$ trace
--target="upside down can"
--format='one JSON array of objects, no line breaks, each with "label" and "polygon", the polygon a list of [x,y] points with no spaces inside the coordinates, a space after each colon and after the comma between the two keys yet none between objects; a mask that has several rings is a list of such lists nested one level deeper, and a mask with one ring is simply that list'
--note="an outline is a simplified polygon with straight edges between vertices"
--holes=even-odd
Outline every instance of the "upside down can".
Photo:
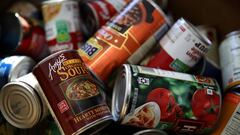
[{"label": "upside down can", "polygon": [[160,45],[162,49],[151,59],[147,65],[147,66],[157,68],[181,72],[188,72],[202,57],[202,56],[206,54],[211,44],[211,41],[205,36],[199,33],[199,31],[190,23],[184,19],[180,17],[175,23],[159,42],[159,46]]},{"label": "upside down can", "polygon": [[62,50],[78,49],[78,46],[81,44],[82,40],[82,35],[80,31],[80,20],[78,2],[73,0],[47,0],[42,3],[42,9],[45,27],[46,37],[51,54],[52,53]]},{"label": "upside down can", "polygon": [[220,67],[221,65],[222,73],[223,87],[225,90],[240,84],[240,60],[239,62],[240,56],[240,31],[235,31],[226,35],[225,39],[222,41],[219,47]]},{"label": "upside down can", "polygon": [[214,127],[220,115],[221,103],[221,96],[220,89],[217,82],[214,79],[201,76],[196,76],[188,74],[146,67],[124,64],[121,69],[117,77],[114,87],[112,102],[112,113],[115,120],[121,123],[121,124],[147,128],[154,128],[162,130],[171,130],[178,134],[202,134],[209,133]]},{"label": "upside down can", "polygon": [[105,25],[101,29],[96,32],[94,36],[89,39],[79,50],[79,53],[83,59],[83,60],[96,75],[101,79],[105,81],[107,80],[107,78],[112,71],[112,70],[116,68],[125,62],[129,56],[130,56],[148,39],[159,29],[163,26],[168,23],[167,19],[165,15],[161,9],[152,1],[148,0],[133,0],[123,9],[121,13],[118,14],[114,17]]},{"label": "upside down can", "polygon": [[43,96],[48,105],[48,107],[60,130],[61,134],[72,135],[76,135],[81,133],[90,134],[98,131],[108,124],[112,120],[112,116],[109,108],[106,103],[105,95],[104,95],[102,87],[97,83],[95,79],[85,65],[79,55],[77,51],[73,50],[66,50],[64,51],[60,51],[49,56],[43,60],[34,67],[33,72],[42,88]]},{"label": "upside down can", "polygon": [[8,83],[1,89],[0,96],[0,108],[3,115],[8,122],[14,126],[18,128],[31,128],[36,125],[48,115],[48,110],[45,102],[41,93],[40,94],[41,88],[35,76],[31,73],[28,74],[23,76],[13,81]]}]

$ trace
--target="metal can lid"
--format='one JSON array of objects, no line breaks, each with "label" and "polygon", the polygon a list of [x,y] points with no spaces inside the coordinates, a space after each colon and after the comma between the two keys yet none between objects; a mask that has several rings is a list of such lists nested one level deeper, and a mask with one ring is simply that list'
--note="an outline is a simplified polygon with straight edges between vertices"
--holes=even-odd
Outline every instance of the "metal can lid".
[{"label": "metal can lid", "polygon": [[144,129],[146,130],[142,130],[135,133],[132,135],[167,135],[167,133],[165,131],[156,129]]},{"label": "metal can lid", "polygon": [[16,59],[16,62],[15,60],[12,66],[11,71],[9,74],[8,79],[9,82],[13,81],[22,76],[25,75],[30,72],[35,64],[35,61],[31,58],[27,56],[12,56],[8,58],[12,58],[13,60]]},{"label": "metal can lid", "polygon": [[10,82],[3,87],[0,94],[0,108],[3,115],[8,122],[14,126],[20,128],[30,128],[32,127],[40,121],[42,112],[41,109],[41,103],[38,96],[35,92],[33,88],[26,84],[22,82]]},{"label": "metal can lid", "polygon": [[112,103],[112,114],[115,121],[120,121],[126,113],[130,99],[131,89],[131,70],[129,65],[125,64],[120,68],[122,68],[118,74],[115,82],[113,90]]},{"label": "metal can lid", "polygon": [[196,36],[204,43],[208,46],[210,46],[212,43],[206,36],[199,32],[199,31],[193,24],[192,25],[189,21],[185,20],[183,17],[179,19],[179,23],[180,22],[190,29],[191,31]]},{"label": "metal can lid", "polygon": [[78,2],[74,0],[44,0],[42,3],[42,5],[55,3],[64,2]]}]

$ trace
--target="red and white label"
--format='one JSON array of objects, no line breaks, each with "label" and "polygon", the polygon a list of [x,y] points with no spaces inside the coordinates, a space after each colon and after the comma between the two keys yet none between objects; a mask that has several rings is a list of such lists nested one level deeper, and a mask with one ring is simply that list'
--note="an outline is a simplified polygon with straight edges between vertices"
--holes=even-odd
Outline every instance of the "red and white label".
[{"label": "red and white label", "polygon": [[69,107],[66,101],[64,100],[60,102],[57,104],[57,105],[60,112],[63,113],[69,109]]}]

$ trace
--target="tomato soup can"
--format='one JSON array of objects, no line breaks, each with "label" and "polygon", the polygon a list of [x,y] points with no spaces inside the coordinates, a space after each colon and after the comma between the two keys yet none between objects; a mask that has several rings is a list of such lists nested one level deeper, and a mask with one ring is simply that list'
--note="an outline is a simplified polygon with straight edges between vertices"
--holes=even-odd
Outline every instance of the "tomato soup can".
[{"label": "tomato soup can", "polygon": [[112,113],[115,121],[117,121],[124,125],[130,125],[139,127],[160,129],[161,130],[167,130],[172,131],[178,134],[202,134],[209,133],[215,125],[220,115],[221,103],[221,94],[219,86],[215,79],[201,76],[196,76],[188,74],[140,66],[130,65],[124,64],[118,75],[113,89],[112,108]]},{"label": "tomato soup can", "polygon": [[83,29],[84,34],[88,37],[92,36],[101,26],[105,25],[107,21],[108,21],[117,13],[119,13],[128,2],[130,0],[93,0],[95,1],[84,2],[80,3],[80,9],[81,21],[82,21],[84,26]]},{"label": "tomato soup can", "polygon": [[222,41],[219,47],[220,67],[221,65],[222,73],[223,87],[225,90],[230,88],[236,85],[239,85],[240,83],[240,61],[239,63],[240,55],[240,31],[234,31],[226,35],[225,39]]},{"label": "tomato soup can", "polygon": [[74,0],[47,0],[42,3],[42,10],[45,27],[46,37],[51,54],[52,53],[62,50],[65,50],[78,49],[78,46],[80,46],[82,41],[82,34],[80,31],[80,22],[79,9],[78,2]]},{"label": "tomato soup can", "polygon": [[37,80],[33,74],[29,72],[29,74],[23,76],[19,78],[14,81],[8,83],[2,87],[0,95],[0,106],[2,114],[9,123],[18,128],[31,128],[40,122],[44,118],[48,115],[48,110],[44,100],[43,101],[43,97],[40,92],[41,88]]},{"label": "tomato soup can", "polygon": [[25,18],[20,15],[16,12],[6,12],[1,15],[1,19],[0,22],[2,26],[1,33],[2,31],[0,42],[0,46],[1,50],[0,51],[2,55],[6,57],[7,56],[19,54],[20,55],[26,55],[33,58],[34,60],[38,61],[50,54],[45,37],[45,33],[42,27],[38,26],[33,26],[32,21],[27,18]]},{"label": "tomato soup can", "polygon": [[33,73],[37,78],[42,88],[44,97],[50,111],[52,115],[59,127],[61,133],[68,135],[76,135],[82,133],[90,134],[98,131],[107,125],[113,119],[109,108],[106,102],[105,95],[101,86],[97,83],[92,75],[82,60],[77,51],[73,50],[63,50],[65,51],[60,51],[49,56],[36,65],[33,70]]},{"label": "tomato soup can", "polygon": [[202,57],[202,56],[206,54],[211,44],[211,42],[207,37],[202,34],[200,34],[198,30],[189,22],[183,18],[179,18],[175,23],[159,42],[160,45],[162,49],[151,59],[147,65],[147,66],[157,68],[181,72],[188,72]]},{"label": "tomato soup can", "polygon": [[83,60],[96,75],[102,80],[106,81],[109,75],[112,71],[114,69],[122,64],[147,40],[159,29],[165,24],[168,23],[167,18],[164,13],[153,1],[149,0],[132,0],[122,11],[122,12],[113,17],[109,22],[96,32],[94,36],[92,37],[78,50]]},{"label": "tomato soup can", "polygon": [[145,130],[141,130],[131,135],[168,135],[167,132],[163,131],[164,130],[152,129],[143,129]]},{"label": "tomato soup can", "polygon": [[7,83],[13,81],[22,76],[27,74],[27,73],[31,72],[32,69],[35,64],[35,62],[32,58],[25,56],[9,56],[11,57],[6,57],[0,61],[0,88]]},{"label": "tomato soup can", "polygon": [[[225,95],[223,101],[222,110],[218,124],[216,125],[216,129],[210,134],[213,135],[224,135],[233,134],[235,135],[240,134],[239,127],[240,119],[239,121],[240,115],[240,95],[239,91],[240,89],[239,85],[229,90]],[[234,91],[232,90],[235,89]]]}]

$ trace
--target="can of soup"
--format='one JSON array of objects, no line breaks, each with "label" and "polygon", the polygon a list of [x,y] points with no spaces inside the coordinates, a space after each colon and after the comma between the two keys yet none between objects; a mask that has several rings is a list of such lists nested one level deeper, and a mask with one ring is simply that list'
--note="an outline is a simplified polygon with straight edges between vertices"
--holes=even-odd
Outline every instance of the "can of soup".
[{"label": "can of soup", "polygon": [[211,44],[211,41],[205,36],[199,33],[199,32],[191,23],[186,20],[182,18],[179,18],[175,23],[159,42],[160,45],[162,49],[151,59],[147,65],[147,66],[151,67],[164,69],[167,70],[171,70],[181,72],[188,72],[202,57],[202,56],[206,54]]},{"label": "can of soup", "polygon": [[222,110],[218,124],[216,125],[216,129],[213,131],[211,135],[220,135],[218,134],[224,135],[231,134],[235,135],[240,134],[239,128],[240,120],[239,121],[240,113],[240,96],[239,89],[240,91],[240,87],[239,85],[232,88],[225,94],[222,107]]},{"label": "can of soup", "polygon": [[0,61],[0,88],[7,83],[13,81],[22,76],[27,74],[27,73],[31,72],[32,69],[35,64],[35,61],[29,57],[25,56],[10,56],[5,58]]},{"label": "can of soup", "polygon": [[80,3],[80,9],[81,21],[82,21],[84,26],[82,30],[83,30],[85,36],[88,37],[92,36],[96,31],[108,21],[117,13],[119,13],[128,2],[130,0],[93,0],[95,1],[84,2]]},{"label": "can of soup", "polygon": [[125,62],[129,56],[130,56],[147,40],[159,29],[165,24],[169,22],[168,21],[165,15],[161,9],[151,0],[132,0],[122,11],[122,12],[113,17],[109,22],[96,32],[94,36],[89,39],[79,50],[79,53],[83,59],[83,60],[96,75],[101,79],[105,81],[109,75],[112,71],[112,70],[116,68]]},{"label": "can of soup", "polygon": [[240,84],[240,61],[239,63],[240,55],[240,31],[234,31],[226,35],[225,39],[222,41],[219,47],[220,67],[221,65],[222,71],[223,87],[225,90]]},{"label": "can of soup", "polygon": [[90,134],[98,131],[104,127],[112,120],[112,116],[109,108],[107,105],[104,93],[102,87],[97,83],[92,75],[83,62],[77,51],[73,50],[63,50],[65,51],[60,51],[49,56],[40,62],[34,67],[33,72],[37,78],[42,88],[44,97],[50,111],[53,117],[58,125],[60,130],[62,134],[71,135],[76,135],[82,133]]},{"label": "can of soup", "polygon": [[33,74],[29,72],[29,74],[23,76],[19,78],[14,81],[8,83],[2,87],[0,95],[0,106],[2,114],[9,123],[18,128],[31,128],[37,124],[47,116],[48,112],[48,110],[44,100],[43,101],[43,97],[40,92],[41,88],[37,80]]},{"label": "can of soup", "polygon": [[46,37],[51,54],[52,53],[62,50],[71,49],[78,49],[78,46],[81,44],[82,40],[82,35],[80,31],[80,20],[78,2],[74,0],[47,0],[42,3],[42,9],[45,26]]},{"label": "can of soup", "polygon": [[0,41],[0,45],[1,49],[0,51],[1,55],[6,56],[17,54],[26,55],[31,57],[35,60],[40,60],[50,54],[45,37],[45,33],[43,29],[39,26],[33,26],[31,21],[27,18],[22,17],[22,16],[17,13],[6,12],[1,15],[1,19],[0,22],[2,26],[1,32],[5,34],[1,35]]},{"label": "can of soup", "polygon": [[221,93],[218,84],[214,79],[201,76],[196,76],[188,74],[140,66],[130,65],[124,64],[117,77],[114,87],[112,102],[112,113],[115,120],[121,123],[121,124],[147,128],[154,128],[162,130],[171,130],[178,134],[200,134],[209,133],[215,125],[220,115],[221,103]]}]

